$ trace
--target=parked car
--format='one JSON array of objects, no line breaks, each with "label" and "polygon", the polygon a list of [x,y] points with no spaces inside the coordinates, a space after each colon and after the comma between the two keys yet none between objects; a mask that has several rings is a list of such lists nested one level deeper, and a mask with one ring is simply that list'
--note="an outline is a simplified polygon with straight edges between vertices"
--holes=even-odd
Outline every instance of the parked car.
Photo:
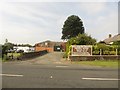
[{"label": "parked car", "polygon": [[23,53],[25,51],[23,50],[19,50],[15,52],[19,53]]}]

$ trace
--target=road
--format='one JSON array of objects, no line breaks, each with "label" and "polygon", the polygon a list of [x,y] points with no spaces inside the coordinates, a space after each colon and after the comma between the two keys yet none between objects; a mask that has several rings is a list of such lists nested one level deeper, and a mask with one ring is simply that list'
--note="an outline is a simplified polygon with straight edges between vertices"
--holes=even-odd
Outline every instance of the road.
[{"label": "road", "polygon": [[71,64],[67,62],[66,64],[63,60],[62,62],[62,54],[60,53],[54,52],[56,53],[50,53],[44,56],[33,59],[34,60],[21,61],[7,62],[3,63],[2,67],[3,71],[1,75],[2,77],[2,87],[5,88],[118,88],[118,70],[109,68],[97,67],[88,66]]}]

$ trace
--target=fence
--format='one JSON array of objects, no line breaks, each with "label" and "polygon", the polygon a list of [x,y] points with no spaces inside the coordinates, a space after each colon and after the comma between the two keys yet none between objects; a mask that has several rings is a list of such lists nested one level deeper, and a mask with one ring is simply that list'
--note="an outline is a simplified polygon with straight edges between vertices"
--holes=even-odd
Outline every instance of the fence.
[{"label": "fence", "polygon": [[118,55],[118,49],[115,49],[115,51],[107,51],[100,49],[96,52],[98,53],[94,53],[92,52],[96,49],[93,50],[92,46],[90,45],[72,45],[71,48],[71,53],[68,57],[68,59],[72,60],[70,61],[76,61],[87,60],[91,61],[89,60],[119,60],[120,59],[120,55]]}]

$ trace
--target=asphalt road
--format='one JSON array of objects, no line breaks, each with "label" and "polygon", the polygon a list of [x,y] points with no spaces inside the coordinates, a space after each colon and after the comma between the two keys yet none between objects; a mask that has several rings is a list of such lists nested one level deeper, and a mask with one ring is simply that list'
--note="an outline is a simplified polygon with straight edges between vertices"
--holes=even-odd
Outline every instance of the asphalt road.
[{"label": "asphalt road", "polygon": [[[82,65],[83,66],[77,65],[73,65],[69,63],[54,63],[48,64],[48,62],[47,60],[47,64],[43,64],[42,61],[39,64],[36,58],[37,63],[33,60],[31,61],[27,61],[11,62],[7,62],[2,64],[2,75],[1,73],[2,79],[2,87],[5,88],[118,88],[118,70],[116,69],[107,68],[99,67],[86,66]],[[53,62],[56,62],[54,59]],[[53,56],[52,56],[52,57],[56,58]],[[46,60],[45,57],[44,60]],[[50,59],[51,61],[52,59],[52,58]],[[61,62],[60,59],[59,62]],[[58,60],[57,57],[56,59]],[[48,54],[47,56],[49,56]],[[49,62],[51,62],[50,60]],[[34,64],[33,62],[34,61]],[[28,62],[30,63],[27,63]]]}]

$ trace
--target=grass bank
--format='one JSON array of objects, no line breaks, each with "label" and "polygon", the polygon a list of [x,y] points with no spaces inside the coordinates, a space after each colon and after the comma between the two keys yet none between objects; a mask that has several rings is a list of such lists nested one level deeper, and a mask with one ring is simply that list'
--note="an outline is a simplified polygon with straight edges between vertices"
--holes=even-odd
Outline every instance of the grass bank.
[{"label": "grass bank", "polygon": [[87,65],[96,66],[107,67],[118,68],[118,64],[119,66],[120,68],[120,65],[118,63],[118,60],[111,60],[107,61],[103,60],[96,60],[94,61],[72,61],[72,64],[76,64]]}]

